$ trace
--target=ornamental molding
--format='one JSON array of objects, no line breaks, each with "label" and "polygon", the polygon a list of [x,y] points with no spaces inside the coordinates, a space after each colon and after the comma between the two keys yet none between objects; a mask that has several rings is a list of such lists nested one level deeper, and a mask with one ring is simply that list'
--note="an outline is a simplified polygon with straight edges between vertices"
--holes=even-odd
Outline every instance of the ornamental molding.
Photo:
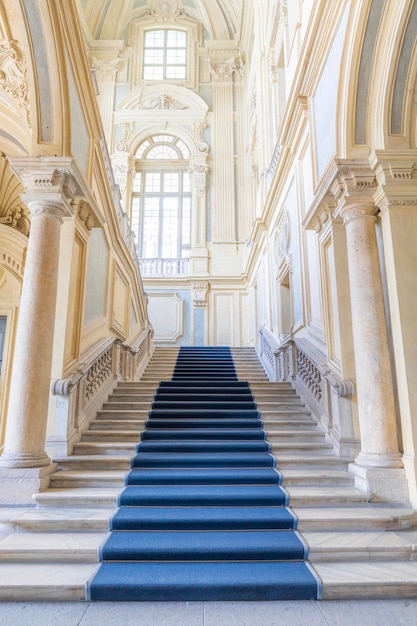
[{"label": "ornamental molding", "polygon": [[288,256],[289,242],[289,221],[287,213],[285,212],[278,227],[275,238],[275,256],[277,264],[280,266],[285,262]]},{"label": "ornamental molding", "polygon": [[133,122],[120,122],[119,126],[122,132],[122,137],[116,146],[116,149],[121,152],[126,152],[128,144],[132,136],[134,124]]},{"label": "ornamental molding", "polygon": [[138,109],[150,110],[159,109],[171,109],[180,110],[189,109],[188,105],[175,98],[172,97],[166,94],[163,94],[146,102],[138,104]]},{"label": "ornamental molding", "polygon": [[373,205],[365,206],[353,206],[345,205],[341,211],[340,214],[343,220],[344,226],[351,222],[355,220],[362,219],[371,219],[376,222],[376,215],[378,211],[377,207]]},{"label": "ornamental molding", "polygon": [[200,283],[192,283],[193,305],[196,308],[203,308],[207,306],[207,296],[209,287],[209,283],[205,282]]},{"label": "ornamental molding", "polygon": [[186,14],[184,9],[179,6],[179,2],[176,0],[154,0],[151,4],[151,9],[145,12],[145,17],[153,19],[156,23],[162,23],[175,22],[180,17],[184,17]]},{"label": "ornamental molding", "polygon": [[74,207],[75,212],[79,219],[84,225],[87,230],[90,231],[94,228],[100,225],[93,211],[88,203],[83,200],[77,200],[72,203]]},{"label": "ornamental molding", "polygon": [[203,122],[193,123],[192,127],[193,131],[194,139],[196,143],[198,152],[207,153],[209,149],[209,145],[205,142],[204,137],[204,132],[207,127],[207,123]]},{"label": "ornamental molding", "polygon": [[25,113],[28,127],[31,128],[30,106],[28,88],[27,69],[24,54],[17,41],[13,39],[8,41],[4,39],[0,41],[0,88],[15,99],[20,107]]}]

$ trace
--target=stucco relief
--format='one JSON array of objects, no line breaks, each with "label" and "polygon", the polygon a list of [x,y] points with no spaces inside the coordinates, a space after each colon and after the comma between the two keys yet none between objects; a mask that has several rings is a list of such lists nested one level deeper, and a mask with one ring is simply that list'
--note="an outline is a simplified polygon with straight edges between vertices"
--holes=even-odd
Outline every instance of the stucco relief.
[{"label": "stucco relief", "polygon": [[18,103],[25,113],[29,128],[31,128],[31,121],[27,74],[26,64],[24,55],[17,41],[13,40],[8,41],[4,39],[0,41],[0,88],[13,97]]},{"label": "stucco relief", "polygon": [[9,167],[5,157],[0,157],[0,224],[5,224],[17,230],[25,235],[29,235],[30,225],[29,211],[22,201],[20,195],[23,191],[23,187]]}]

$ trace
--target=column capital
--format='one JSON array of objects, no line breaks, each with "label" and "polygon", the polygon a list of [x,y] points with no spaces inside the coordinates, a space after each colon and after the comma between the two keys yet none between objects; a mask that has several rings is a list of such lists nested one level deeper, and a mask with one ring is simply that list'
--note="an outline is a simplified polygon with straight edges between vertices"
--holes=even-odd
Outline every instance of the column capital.
[{"label": "column capital", "polygon": [[35,158],[9,158],[10,165],[12,169],[22,183],[25,191],[22,195],[22,199],[28,207],[32,215],[47,214],[61,218],[70,216],[74,214],[71,202],[74,198],[83,196],[83,186],[82,177],[78,170],[72,157],[39,157]]},{"label": "column capital", "polygon": [[241,79],[243,77],[245,65],[243,58],[239,50],[233,50],[228,49],[224,50],[211,50],[209,57],[209,71],[211,75],[213,83],[232,83],[234,77]]},{"label": "column capital", "polygon": [[338,214],[342,217],[344,225],[345,225],[354,220],[363,219],[371,219],[372,221],[376,221],[376,216],[378,209],[372,201],[367,202],[345,202],[341,208],[339,209]]}]

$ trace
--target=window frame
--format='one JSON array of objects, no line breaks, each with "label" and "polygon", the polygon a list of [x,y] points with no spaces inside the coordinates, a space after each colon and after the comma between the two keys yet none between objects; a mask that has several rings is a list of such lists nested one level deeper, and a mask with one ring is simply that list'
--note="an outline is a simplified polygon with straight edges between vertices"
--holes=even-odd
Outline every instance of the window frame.
[{"label": "window frame", "polygon": [[[154,19],[146,18],[142,18],[131,23],[129,27],[129,44],[133,47],[131,81],[131,87],[143,85],[154,85],[159,83],[179,85],[193,89],[197,88],[198,82],[197,46],[201,44],[202,30],[202,25],[189,17],[182,16],[169,23],[155,23]],[[183,79],[144,79],[144,62],[145,36],[147,32],[161,30],[176,30],[186,32],[186,77]]]}]

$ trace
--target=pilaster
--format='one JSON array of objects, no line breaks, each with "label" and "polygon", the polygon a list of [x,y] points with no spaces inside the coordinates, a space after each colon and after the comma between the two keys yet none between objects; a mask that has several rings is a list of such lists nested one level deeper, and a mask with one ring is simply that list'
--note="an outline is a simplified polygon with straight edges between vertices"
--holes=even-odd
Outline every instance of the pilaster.
[{"label": "pilaster", "polygon": [[239,51],[226,49],[211,49],[209,59],[213,90],[213,134],[214,160],[211,210],[212,216],[212,238],[214,242],[234,242],[236,238],[235,177],[234,148],[234,114],[233,100],[234,78],[241,75],[243,66]]}]

